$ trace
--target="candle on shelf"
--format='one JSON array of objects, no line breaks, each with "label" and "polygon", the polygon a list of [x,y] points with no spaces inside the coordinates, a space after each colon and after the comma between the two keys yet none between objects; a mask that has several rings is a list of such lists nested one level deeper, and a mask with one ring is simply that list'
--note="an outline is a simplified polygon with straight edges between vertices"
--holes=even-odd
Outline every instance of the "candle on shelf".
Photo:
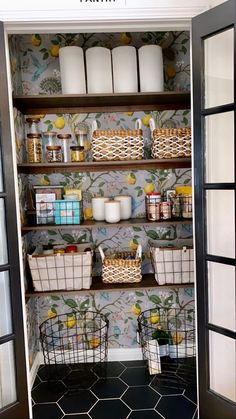
[{"label": "candle on shelf", "polygon": [[121,220],[126,220],[130,218],[131,218],[132,210],[132,200],[131,196],[125,195],[117,195],[119,196],[115,196],[114,199],[115,200],[120,202],[121,214]]},{"label": "candle on shelf", "polygon": [[92,203],[93,219],[97,221],[104,221],[105,219],[105,208],[104,206],[105,202],[109,201],[109,198],[107,197],[93,197],[92,199]]},{"label": "candle on shelf", "polygon": [[139,62],[140,89],[141,92],[156,92],[164,90],[164,86],[163,63],[162,48],[157,45],[146,45],[139,48],[138,52]]},{"label": "candle on shelf", "polygon": [[134,93],[138,91],[137,65],[137,56],[135,47],[131,46],[120,46],[112,49],[112,63],[113,73],[114,93]]},{"label": "candle on shelf", "polygon": [[88,93],[92,94],[101,93],[113,93],[112,78],[111,57],[111,53],[109,49],[102,47],[91,47],[86,50],[86,59],[87,81],[87,85]]},{"label": "candle on shelf", "polygon": [[61,78],[62,92],[64,94],[82,94],[86,93],[86,91],[84,61],[83,48],[76,46],[67,46],[59,49],[59,58]]},{"label": "candle on shelf", "polygon": [[121,213],[120,202],[115,200],[111,201],[105,202],[105,221],[109,223],[116,223],[120,221]]}]

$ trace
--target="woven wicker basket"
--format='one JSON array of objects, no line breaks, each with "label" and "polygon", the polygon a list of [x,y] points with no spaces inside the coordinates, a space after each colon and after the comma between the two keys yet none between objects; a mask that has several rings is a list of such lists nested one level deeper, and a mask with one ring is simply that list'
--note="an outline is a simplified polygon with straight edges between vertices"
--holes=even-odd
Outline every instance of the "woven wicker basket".
[{"label": "woven wicker basket", "polygon": [[155,128],[155,124],[153,118],[150,121],[150,126],[152,134],[152,143],[151,150],[153,158],[163,159],[172,158],[191,157],[191,127],[173,128]]},{"label": "woven wicker basket", "polygon": [[93,121],[92,133],[92,146],[93,158],[95,161],[108,160],[139,160],[143,158],[144,154],[144,149],[143,132],[141,128],[141,120],[137,120],[135,125],[135,129],[131,130],[126,130],[122,129],[118,130],[98,130],[96,121]]},{"label": "woven wicker basket", "polygon": [[[101,255],[102,261],[102,281],[105,283],[134,283],[142,281],[141,266],[141,246],[138,247],[137,252],[119,252],[115,254],[115,257],[110,256],[105,256],[100,246],[99,245],[99,250]],[[129,257],[135,257],[135,259],[126,259]]]}]

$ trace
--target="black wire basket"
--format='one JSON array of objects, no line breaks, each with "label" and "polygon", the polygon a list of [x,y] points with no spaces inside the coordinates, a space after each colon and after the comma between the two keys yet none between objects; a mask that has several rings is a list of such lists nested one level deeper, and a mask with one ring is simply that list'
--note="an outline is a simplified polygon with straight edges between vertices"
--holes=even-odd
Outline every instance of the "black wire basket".
[{"label": "black wire basket", "polygon": [[108,329],[109,323],[107,317],[101,313],[90,311],[79,311],[58,315],[53,318],[49,318],[40,325],[40,339],[43,351],[44,363],[47,368],[47,380],[60,380],[62,372],[68,367],[73,370],[79,370],[77,377],[79,381],[77,379],[70,383],[67,382],[67,388],[77,388],[86,387],[86,383],[81,382],[88,377],[87,372],[97,364],[101,365],[107,361],[108,341]]},{"label": "black wire basket", "polygon": [[156,380],[162,387],[166,385],[169,388],[183,386],[195,383],[196,377],[196,354],[195,331],[195,318],[193,309],[169,308],[157,308],[147,310],[141,313],[138,318],[138,328],[139,342],[141,346],[144,360],[146,359],[150,375],[156,375]]}]

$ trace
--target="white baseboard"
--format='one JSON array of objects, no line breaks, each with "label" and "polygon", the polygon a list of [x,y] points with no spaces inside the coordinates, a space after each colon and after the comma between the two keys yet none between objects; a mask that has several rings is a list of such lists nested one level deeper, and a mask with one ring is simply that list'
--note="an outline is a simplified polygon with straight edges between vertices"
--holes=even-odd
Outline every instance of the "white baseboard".
[{"label": "white baseboard", "polygon": [[[140,348],[116,348],[112,349],[108,349],[108,361],[123,361],[138,360],[142,360],[142,352]],[[32,388],[34,381],[36,377],[39,366],[43,364],[44,363],[43,354],[42,352],[38,352],[36,356],[30,371],[30,378],[31,388]]]}]

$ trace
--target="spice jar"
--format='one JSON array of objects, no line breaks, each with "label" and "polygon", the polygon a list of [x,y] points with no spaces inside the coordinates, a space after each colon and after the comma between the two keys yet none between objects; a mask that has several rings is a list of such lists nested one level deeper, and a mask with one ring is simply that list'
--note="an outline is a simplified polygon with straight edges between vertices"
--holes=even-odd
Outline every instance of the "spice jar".
[{"label": "spice jar", "polygon": [[84,161],[84,147],[80,146],[72,146],[70,147],[71,151],[71,162],[79,162]]},{"label": "spice jar", "polygon": [[85,156],[84,159],[87,160],[88,160],[88,153],[90,149],[90,143],[88,139],[88,130],[84,127],[85,128],[80,127],[82,128],[77,128],[75,131],[75,135],[77,143],[79,146],[84,147]]},{"label": "spice jar", "polygon": [[29,133],[31,134],[27,134],[27,157],[28,163],[41,163],[42,161],[42,145],[41,134],[37,134]]},{"label": "spice jar", "polygon": [[171,219],[172,212],[171,210],[171,206],[172,206],[171,202],[161,202],[160,205],[160,218],[163,220]]},{"label": "spice jar", "polygon": [[40,118],[34,117],[28,117],[27,119],[26,117],[27,127],[27,134],[40,134],[39,124],[40,122]]},{"label": "spice jar", "polygon": [[160,211],[161,195],[158,191],[157,193],[151,193],[147,194],[145,198],[146,202],[146,211],[147,219],[151,221],[158,221],[160,218]]},{"label": "spice jar", "polygon": [[50,163],[62,162],[62,155],[61,146],[47,146],[47,161]]},{"label": "spice jar", "polygon": [[69,160],[69,151],[68,153],[69,147],[69,143],[71,139],[71,134],[58,134],[57,137],[59,141],[59,145],[61,146],[63,155],[63,160],[64,162],[68,162]]}]

